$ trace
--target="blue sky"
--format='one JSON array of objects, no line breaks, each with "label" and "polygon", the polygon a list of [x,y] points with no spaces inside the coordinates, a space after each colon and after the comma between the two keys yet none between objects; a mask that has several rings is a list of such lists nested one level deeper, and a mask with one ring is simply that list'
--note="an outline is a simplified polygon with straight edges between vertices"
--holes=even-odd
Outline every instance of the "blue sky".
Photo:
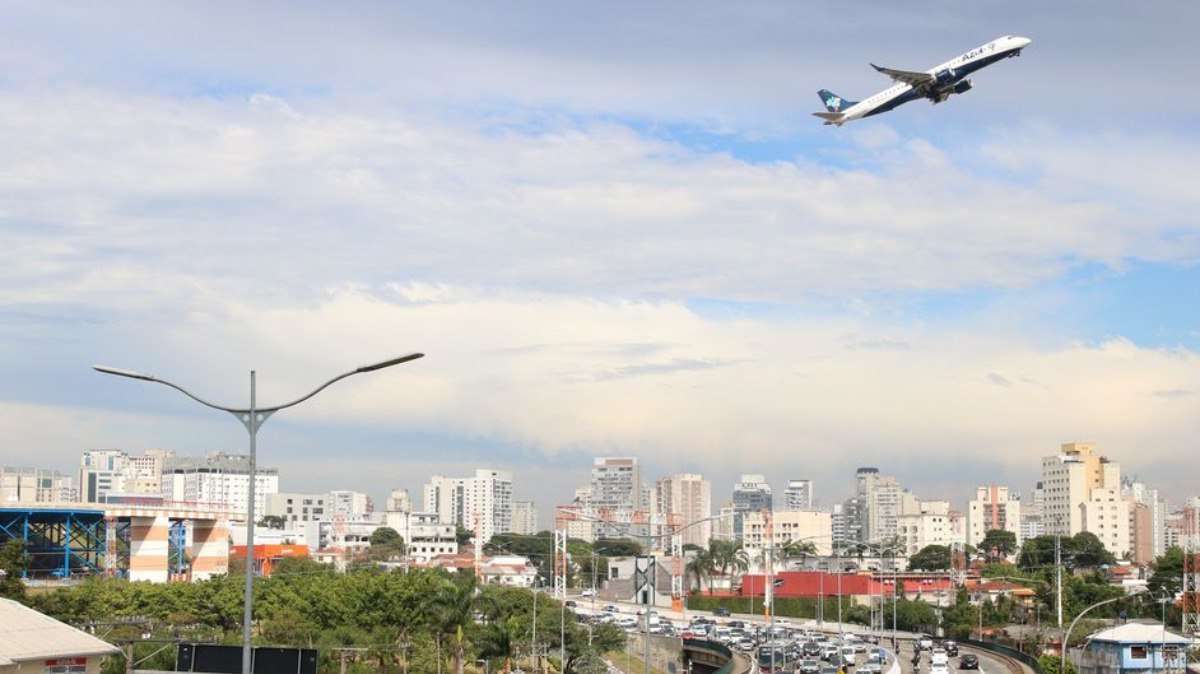
[{"label": "blue sky", "polygon": [[[285,489],[417,490],[431,472],[458,474],[485,466],[516,471],[518,497],[537,499],[544,515],[584,480],[592,455],[638,455],[654,477],[687,470],[708,473],[721,493],[743,472],[814,478],[825,503],[846,495],[859,464],[894,471],[923,498],[963,499],[976,484],[999,478],[1028,493],[1041,458],[1064,442],[1086,439],[1176,499],[1191,493],[1176,464],[1194,454],[1200,429],[1199,199],[1196,189],[1200,100],[1166,64],[1189,62],[1197,7],[1177,1],[1131,17],[1095,11],[1088,3],[925,4],[919,12],[864,2],[819,5],[766,1],[755,3],[458,3],[447,5],[276,3],[185,6],[112,3],[94,12],[56,3],[18,3],[0,30],[0,340],[0,460],[69,469],[89,447],[241,450],[241,428],[160,390],[91,373],[96,361],[157,373],[231,404],[244,396],[247,370],[261,372],[264,399],[288,398],[348,367],[419,349],[426,360],[347,382],[273,421],[263,437],[264,463],[281,467]],[[1024,56],[978,72],[973,90],[936,107],[920,102],[838,129],[813,119],[820,87],[857,100],[888,84],[867,62],[920,71],[1004,33],[1034,38]]]}]

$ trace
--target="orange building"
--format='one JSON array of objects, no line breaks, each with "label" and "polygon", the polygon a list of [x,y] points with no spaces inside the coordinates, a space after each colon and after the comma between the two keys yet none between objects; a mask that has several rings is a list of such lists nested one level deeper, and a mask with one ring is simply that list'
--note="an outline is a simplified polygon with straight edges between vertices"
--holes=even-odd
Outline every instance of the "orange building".
[{"label": "orange building", "polygon": [[[284,558],[299,557],[308,557],[308,547],[304,545],[286,544],[272,544],[270,545],[255,545],[254,566],[257,573],[264,577],[270,577],[276,565]],[[231,549],[231,556],[235,558],[244,559],[246,555],[246,546],[233,545]]]}]

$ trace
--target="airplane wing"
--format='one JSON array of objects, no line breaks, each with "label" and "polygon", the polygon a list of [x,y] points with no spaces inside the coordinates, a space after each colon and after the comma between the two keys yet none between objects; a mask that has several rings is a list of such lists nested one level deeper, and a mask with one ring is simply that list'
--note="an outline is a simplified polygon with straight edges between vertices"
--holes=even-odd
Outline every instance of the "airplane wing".
[{"label": "airplane wing", "polygon": [[871,63],[870,65],[876,70],[889,76],[895,81],[902,82],[916,88],[929,85],[934,80],[933,76],[927,73],[892,69],[892,68],[881,67]]}]

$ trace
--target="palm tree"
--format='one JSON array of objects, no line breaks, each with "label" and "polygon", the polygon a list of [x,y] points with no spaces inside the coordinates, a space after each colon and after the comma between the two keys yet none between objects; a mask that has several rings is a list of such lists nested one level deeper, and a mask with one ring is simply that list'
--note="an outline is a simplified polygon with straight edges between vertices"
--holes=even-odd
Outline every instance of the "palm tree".
[{"label": "palm tree", "polygon": [[438,588],[431,600],[430,618],[440,643],[443,635],[451,637],[454,648],[455,674],[463,674],[465,659],[465,642],[464,631],[473,619],[477,593],[476,583],[473,576],[469,576],[466,581],[446,579]]},{"label": "palm tree", "polygon": [[802,567],[808,556],[817,554],[817,550],[816,546],[812,541],[794,540],[789,539],[783,543],[782,548],[784,553],[783,558],[785,562],[793,558],[799,558]]},{"label": "palm tree", "polygon": [[685,568],[685,575],[689,577],[694,577],[697,588],[702,588],[702,582],[705,577],[709,578],[710,582],[710,595],[712,591],[712,576],[715,568],[713,558],[709,550],[702,549],[695,552],[695,556],[687,564]]}]

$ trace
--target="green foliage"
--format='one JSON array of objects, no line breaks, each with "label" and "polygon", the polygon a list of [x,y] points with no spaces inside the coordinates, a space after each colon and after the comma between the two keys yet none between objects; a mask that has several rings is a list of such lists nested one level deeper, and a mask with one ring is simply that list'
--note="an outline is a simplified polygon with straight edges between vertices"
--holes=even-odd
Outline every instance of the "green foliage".
[{"label": "green foliage", "polygon": [[643,554],[643,546],[631,539],[606,539],[602,538],[596,540],[595,547],[598,553],[611,557],[615,556],[618,557],[637,556]]},{"label": "green foliage", "polygon": [[1155,560],[1154,571],[1149,580],[1147,586],[1148,590],[1156,597],[1170,596],[1175,597],[1182,589],[1184,553],[1181,548],[1173,546]]},{"label": "green foliage", "polygon": [[[322,671],[336,671],[341,665],[337,647],[367,648],[363,651],[348,652],[348,671],[400,673],[406,656],[411,672],[435,672],[440,661],[446,674],[478,657],[494,659],[497,672],[504,661],[528,655],[533,623],[533,592],[520,588],[477,585],[472,574],[452,574],[439,570],[385,571],[376,567],[361,567],[339,575],[328,566],[304,559],[287,559],[278,565],[272,578],[255,581],[256,642],[262,645],[315,647],[321,652]],[[36,595],[34,602],[37,609],[72,624],[134,617],[167,636],[240,643],[243,576],[226,576],[192,583],[134,583],[117,579],[91,578],[73,587]],[[568,670],[578,661],[602,650],[623,649],[625,634],[612,626],[597,627],[592,636],[593,649],[588,647],[588,630],[571,613],[543,592],[537,595],[538,644],[557,652],[560,645],[560,620],[564,627]],[[142,628],[137,626],[129,636],[136,639]]]},{"label": "green foliage", "polygon": [[1067,659],[1065,671],[1061,667],[1062,662],[1060,656],[1052,655],[1043,655],[1038,658],[1039,668],[1042,674],[1078,674],[1075,665]]},{"label": "green foliage", "polygon": [[262,517],[258,524],[263,527],[276,530],[281,530],[285,528],[286,524],[286,518],[279,515],[267,515]]},{"label": "green foliage", "polygon": [[29,555],[27,554],[25,541],[17,538],[10,538],[0,549],[0,597],[26,602],[26,590],[21,578],[28,568],[30,561]]},{"label": "green foliage", "polygon": [[[1064,567],[1072,570],[1098,567],[1102,565],[1115,563],[1115,555],[1106,550],[1095,534],[1088,532],[1081,532],[1072,537],[1061,536],[1061,557]],[[1055,559],[1055,537],[1051,535],[1044,535],[1026,540],[1018,556],[1018,565],[1022,570],[1031,571],[1054,566]]]},{"label": "green foliage", "polygon": [[951,550],[948,546],[940,545],[929,545],[909,557],[909,568],[913,570],[920,570],[933,571],[949,569],[951,560]]},{"label": "green foliage", "polygon": [[987,531],[979,546],[989,562],[993,562],[1005,559],[1017,551],[1017,538],[1014,532],[1006,530],[996,529]]}]

